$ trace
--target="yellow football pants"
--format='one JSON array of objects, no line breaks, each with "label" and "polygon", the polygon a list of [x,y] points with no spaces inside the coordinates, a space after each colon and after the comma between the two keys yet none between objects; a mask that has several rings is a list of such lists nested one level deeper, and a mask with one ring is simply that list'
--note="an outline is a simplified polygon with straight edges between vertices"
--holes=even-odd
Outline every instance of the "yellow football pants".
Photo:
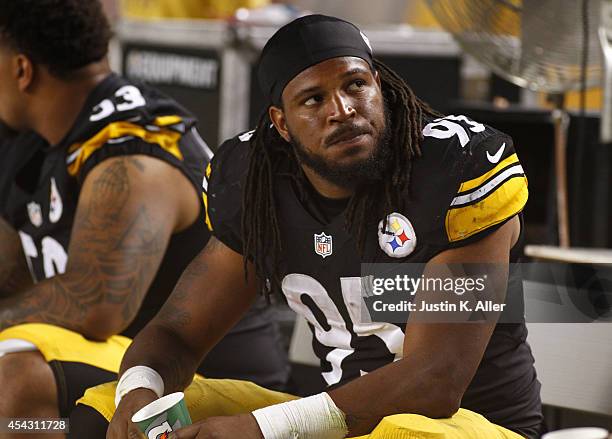
[{"label": "yellow football pants", "polygon": [[118,372],[123,355],[130,344],[132,339],[121,336],[113,336],[103,342],[92,341],[75,332],[56,326],[45,324],[31,323],[10,327],[0,332],[0,341],[11,339],[19,339],[27,341],[35,345],[47,362],[54,361],[77,362],[86,364],[112,372]]},{"label": "yellow football pants", "polygon": [[[413,414],[402,414],[387,417],[381,421],[371,434],[356,439],[522,439],[520,435],[491,423],[479,414],[461,408],[451,419],[433,419]],[[232,415],[250,412],[256,409],[298,398],[284,393],[268,390],[246,381],[232,380],[206,379],[196,375],[193,382],[185,391],[185,400],[193,422],[215,416]],[[88,389],[78,403],[92,407],[110,421],[115,408],[114,401],[116,381]]]}]

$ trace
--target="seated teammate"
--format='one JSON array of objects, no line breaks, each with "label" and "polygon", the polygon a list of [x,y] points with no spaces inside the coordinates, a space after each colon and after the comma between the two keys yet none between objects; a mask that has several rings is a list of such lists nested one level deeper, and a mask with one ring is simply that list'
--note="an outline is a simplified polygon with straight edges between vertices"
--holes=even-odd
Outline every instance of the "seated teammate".
[{"label": "seated teammate", "polygon": [[[494,322],[426,324],[409,320],[405,328],[387,323],[362,323],[359,304],[361,262],[426,263],[425,277],[436,264],[488,262],[488,282],[514,299],[522,294],[520,281],[508,275],[510,261],[516,260],[521,228],[520,214],[527,200],[527,182],[509,136],[462,116],[440,117],[419,100],[396,74],[374,59],[368,40],[353,24],[331,17],[315,15],[301,18],[281,28],[265,45],[258,67],[259,82],[270,103],[256,130],[227,141],[218,151],[207,174],[207,219],[214,234],[204,250],[191,262],[162,310],[137,336],[122,361],[120,382],[89,389],[81,401],[109,419],[116,399],[119,403],[107,433],[109,438],[137,437],[131,414],[163,394],[185,389],[194,424],[170,434],[174,438],[338,438],[369,433],[388,415],[405,413],[434,418],[450,418],[461,407],[476,411],[501,428],[471,418],[466,426],[463,409],[451,421],[454,437],[538,438],[542,419],[539,389],[524,323],[498,324]],[[290,306],[308,320],[314,336],[313,346],[329,391],[302,399],[231,381],[191,380],[197,364],[261,290],[281,290]],[[433,429],[430,436],[417,436],[409,422],[394,437],[434,437]],[[180,312],[184,319],[171,318]]]},{"label": "seated teammate", "polygon": [[[132,83],[110,71],[106,59],[110,30],[97,0],[26,0],[0,3],[0,119],[21,136],[10,139],[10,160],[1,160],[0,173],[14,173],[5,168],[25,160],[8,195],[3,182],[0,225],[0,327],[0,356],[1,417],[65,417],[87,387],[114,379],[129,339],[114,334],[135,335],[160,308],[187,264],[205,245],[210,236],[203,215],[202,181],[211,153],[196,131],[194,119],[173,101],[150,88]],[[228,335],[200,370],[209,375],[249,379],[279,387],[285,382],[287,366],[264,300]],[[264,349],[270,353],[263,361],[249,354]],[[177,322],[187,316],[176,313]]]}]

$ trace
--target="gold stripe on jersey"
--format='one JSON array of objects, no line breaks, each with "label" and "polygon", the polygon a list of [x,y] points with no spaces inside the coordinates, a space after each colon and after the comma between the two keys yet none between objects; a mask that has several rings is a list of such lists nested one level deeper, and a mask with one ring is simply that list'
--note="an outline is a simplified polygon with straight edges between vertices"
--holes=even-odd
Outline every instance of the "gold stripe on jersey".
[{"label": "gold stripe on jersey", "polygon": [[211,233],[213,230],[212,224],[211,222],[208,211],[208,202],[207,195],[204,191],[203,194],[203,199],[205,210],[205,221],[208,228]]},{"label": "gold stripe on jersey", "polygon": [[157,117],[154,121],[154,124],[161,127],[161,126],[165,126],[174,125],[182,122],[182,118],[180,116],[174,115],[169,115],[167,116],[161,116]]},{"label": "gold stripe on jersey", "polygon": [[462,183],[459,189],[459,194],[462,192],[468,191],[477,187],[504,168],[510,165],[510,164],[519,163],[518,158],[516,153],[515,153],[505,159],[492,169],[481,176],[471,180]]},{"label": "gold stripe on jersey", "polygon": [[527,178],[522,175],[518,177],[511,177],[503,182],[486,196],[474,203],[463,207],[451,208],[447,212],[445,224],[447,236],[450,242],[460,241],[473,235],[487,228],[502,222],[520,212],[526,203],[528,197]]},{"label": "gold stripe on jersey", "polygon": [[103,146],[108,143],[119,143],[135,138],[140,139],[148,143],[156,144],[180,160],[184,160],[178,144],[181,137],[180,133],[162,127],[160,131],[152,132],[141,126],[133,123],[122,121],[110,123],[97,133],[93,137],[82,143],[73,144],[69,149],[69,156],[67,161],[68,169],[68,173],[72,176],[76,176],[86,161],[92,154]]},{"label": "gold stripe on jersey", "polygon": [[205,221],[208,228],[212,233],[213,229],[208,210],[208,204],[207,191],[206,193],[207,187],[207,183],[212,171],[211,163],[209,162],[206,168],[205,173],[206,188],[203,192],[203,199],[205,210]]}]

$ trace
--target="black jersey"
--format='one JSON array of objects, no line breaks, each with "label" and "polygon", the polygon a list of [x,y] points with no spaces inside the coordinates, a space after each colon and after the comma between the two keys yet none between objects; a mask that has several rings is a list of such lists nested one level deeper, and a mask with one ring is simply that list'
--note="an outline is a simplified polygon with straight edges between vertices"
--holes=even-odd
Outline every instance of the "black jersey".
[{"label": "black jersey", "polygon": [[[509,136],[462,116],[449,116],[428,121],[423,130],[422,156],[414,161],[411,178],[413,195],[404,212],[388,212],[385,231],[382,219],[366,239],[364,255],[360,256],[355,238],[344,228],[344,215],[321,215],[309,196],[292,183],[290,172],[280,172],[275,177],[275,194],[282,246],[282,290],[290,307],[307,319],[313,333],[313,348],[320,360],[323,377],[329,386],[339,385],[402,357],[404,327],[380,322],[362,323],[360,310],[361,270],[361,262],[398,262],[425,263],[442,251],[467,244],[491,233],[523,209],[528,197],[527,181]],[[462,406],[483,414],[493,421],[511,429],[539,425],[541,418],[539,390],[524,324],[498,324],[493,334],[478,370],[463,399]],[[241,193],[247,168],[250,133],[245,133],[223,144],[212,161],[207,184],[207,219],[215,236],[235,251],[242,252],[241,223]],[[507,291],[522,296],[522,283],[511,276]]]},{"label": "black jersey", "polygon": [[[95,88],[88,98],[69,133],[56,146],[49,146],[44,139],[34,134],[28,134],[16,139],[17,147],[25,154],[35,151],[17,174],[6,212],[7,217],[19,234],[27,262],[35,282],[52,277],[65,271],[68,258],[67,253],[81,186],[89,172],[99,163],[107,158],[130,154],[145,154],[161,159],[180,170],[200,192],[203,179],[203,172],[212,154],[195,130],[195,119],[173,101],[149,88],[131,83],[112,73]],[[209,235],[203,222],[198,221],[186,230],[173,236],[159,271],[136,319],[124,333],[133,337],[162,305],[185,266],[205,244]]]}]

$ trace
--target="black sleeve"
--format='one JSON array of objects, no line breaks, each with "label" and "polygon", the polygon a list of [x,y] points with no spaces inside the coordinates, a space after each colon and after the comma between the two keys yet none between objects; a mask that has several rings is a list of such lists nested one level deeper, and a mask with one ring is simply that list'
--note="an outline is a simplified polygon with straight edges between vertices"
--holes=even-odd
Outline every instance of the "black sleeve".
[{"label": "black sleeve", "polygon": [[448,116],[427,125],[423,131],[427,144],[438,143],[432,147],[441,163],[440,173],[435,180],[443,183],[438,185],[436,199],[445,201],[445,206],[438,206],[438,241],[452,247],[459,247],[480,239],[492,233],[508,220],[523,210],[528,198],[527,179],[517,156],[512,139],[506,134],[462,116]]},{"label": "black sleeve", "polygon": [[243,242],[241,234],[242,193],[248,169],[249,147],[249,141],[252,131],[228,140],[219,147],[206,173],[205,193],[206,219],[209,228],[214,236],[234,251],[243,254]]}]

